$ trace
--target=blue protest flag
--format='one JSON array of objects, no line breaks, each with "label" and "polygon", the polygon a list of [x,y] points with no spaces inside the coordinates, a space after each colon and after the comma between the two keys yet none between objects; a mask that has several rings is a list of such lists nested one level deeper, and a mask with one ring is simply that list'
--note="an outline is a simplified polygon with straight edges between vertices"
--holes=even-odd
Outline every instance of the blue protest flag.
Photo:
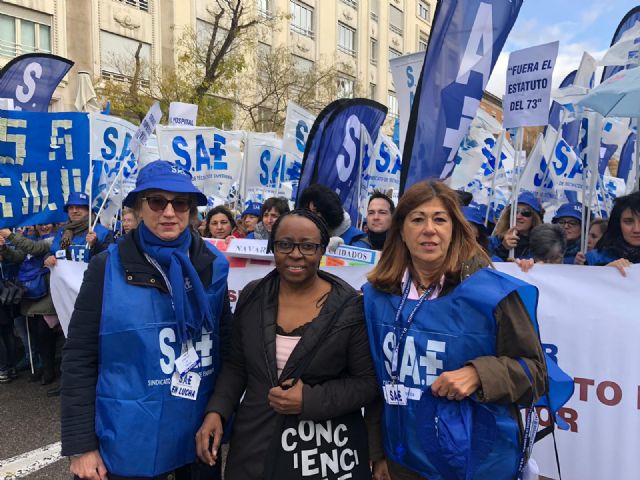
[{"label": "blue protest flag", "polygon": [[0,98],[13,98],[16,110],[36,112],[46,112],[56,87],[74,64],[71,60],[51,54],[32,53],[19,56],[10,61],[0,72]]},{"label": "blue protest flag", "polygon": [[378,133],[387,113],[387,107],[370,99],[357,99],[344,99],[333,102],[324,109],[316,119],[308,138],[303,159],[301,176],[298,189],[298,198],[305,188],[314,183],[320,183],[334,190],[340,198],[344,208],[350,215],[353,223],[357,222],[358,194],[357,187],[360,170],[361,128],[365,128],[374,143],[377,139]]},{"label": "blue protest flag", "polygon": [[70,193],[77,192],[84,192],[89,175],[89,122],[87,113],[53,113],[6,111],[0,110],[0,160],[0,228],[62,222],[68,219],[63,209],[64,204]]},{"label": "blue protest flag", "polygon": [[618,167],[616,175],[617,177],[625,180],[626,181],[632,168],[634,167],[635,153],[636,133],[631,133],[627,139],[621,151]]},{"label": "blue protest flag", "polygon": [[458,148],[474,117],[493,68],[522,5],[522,0],[449,0],[438,4],[423,67],[413,103],[404,146],[400,188],[401,192],[416,182],[430,178],[447,178],[452,173]]},{"label": "blue protest flag", "polygon": [[[634,26],[637,21],[640,21],[640,4],[630,10],[623,18],[617,28],[612,38],[611,45],[612,46],[619,41],[623,34],[632,27]],[[625,68],[624,66],[606,66],[603,70],[601,81],[601,83],[619,71]]]}]

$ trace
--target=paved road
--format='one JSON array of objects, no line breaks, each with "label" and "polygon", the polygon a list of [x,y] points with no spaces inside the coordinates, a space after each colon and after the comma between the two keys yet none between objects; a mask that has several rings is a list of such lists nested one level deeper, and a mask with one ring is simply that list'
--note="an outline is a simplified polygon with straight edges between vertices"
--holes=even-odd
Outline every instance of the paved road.
[{"label": "paved road", "polygon": [[42,386],[38,383],[27,383],[27,373],[22,373],[20,378],[8,384],[0,384],[0,480],[6,480],[14,478],[36,479],[71,480],[71,476],[68,472],[68,463],[66,459],[60,459],[42,468],[38,469],[56,450],[55,446],[48,451],[35,453],[27,463],[35,463],[32,473],[18,477],[8,471],[7,459],[48,446],[60,441],[60,418],[59,397],[48,398],[45,392],[54,385]]}]

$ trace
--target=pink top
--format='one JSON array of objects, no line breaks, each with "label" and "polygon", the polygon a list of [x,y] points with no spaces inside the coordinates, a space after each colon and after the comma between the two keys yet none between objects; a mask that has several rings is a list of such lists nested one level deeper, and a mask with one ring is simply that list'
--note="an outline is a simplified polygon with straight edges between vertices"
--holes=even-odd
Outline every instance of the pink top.
[{"label": "pink top", "polygon": [[[438,284],[434,290],[426,300],[432,300],[438,298],[441,292],[444,285],[445,277],[444,274],[440,279]],[[409,293],[408,299],[413,300],[417,300],[421,297],[414,283],[412,282]],[[402,289],[404,290],[406,283],[409,279],[410,274],[408,268],[403,275],[402,285]]]},{"label": "pink top", "polygon": [[276,358],[277,374],[279,378],[289,357],[301,338],[301,336],[289,336],[276,334]]}]

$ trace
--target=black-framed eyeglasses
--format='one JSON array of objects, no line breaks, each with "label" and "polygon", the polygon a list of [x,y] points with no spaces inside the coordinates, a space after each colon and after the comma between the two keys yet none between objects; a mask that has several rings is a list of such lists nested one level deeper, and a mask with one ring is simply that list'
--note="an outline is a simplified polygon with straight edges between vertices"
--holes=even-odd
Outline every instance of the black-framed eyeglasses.
[{"label": "black-framed eyeglasses", "polygon": [[189,211],[192,205],[191,200],[188,198],[178,197],[170,200],[162,196],[148,196],[143,198],[143,200],[146,200],[149,206],[152,210],[156,212],[160,212],[165,210],[168,204],[171,204],[175,212],[182,213]]},{"label": "black-framed eyeglasses", "polygon": [[564,227],[566,226],[569,227],[575,227],[573,228],[580,226],[580,222],[576,220],[558,220],[557,223],[558,224]]},{"label": "black-framed eyeglasses", "polygon": [[517,215],[520,215],[526,218],[532,217],[533,213],[531,210],[527,209],[517,209],[516,211]]},{"label": "black-framed eyeglasses", "polygon": [[322,245],[317,243],[309,242],[294,242],[283,240],[278,241],[274,241],[274,248],[277,253],[286,254],[291,253],[296,246],[301,254],[307,256],[314,255],[317,251]]}]

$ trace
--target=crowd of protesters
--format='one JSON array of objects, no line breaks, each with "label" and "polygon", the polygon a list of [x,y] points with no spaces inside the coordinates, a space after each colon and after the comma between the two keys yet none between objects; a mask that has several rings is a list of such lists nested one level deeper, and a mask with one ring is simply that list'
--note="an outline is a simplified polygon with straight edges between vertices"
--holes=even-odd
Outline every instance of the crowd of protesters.
[{"label": "crowd of protesters", "polygon": [[[515,478],[518,453],[518,405],[532,401],[547,391],[546,370],[534,327],[536,319],[520,298],[520,285],[485,268],[496,262],[515,261],[525,271],[540,263],[610,266],[621,271],[640,261],[640,191],[617,199],[607,220],[591,217],[588,238],[582,242],[584,210],[578,202],[561,204],[548,224],[540,201],[528,191],[519,194],[514,217],[508,205],[500,215],[437,182],[423,182],[409,189],[396,205],[386,193],[376,192],[369,198],[362,226],[354,225],[335,192],[317,183],[302,191],[295,211],[284,198],[271,197],[237,212],[223,204],[200,213],[207,200],[193,185],[188,174],[162,160],[141,170],[135,190],[128,196],[115,232],[98,223],[90,228],[88,195],[72,193],[64,208],[69,220],[61,224],[0,230],[0,383],[8,383],[21,375],[49,386],[62,374],[62,453],[72,458],[71,469],[77,478],[184,478],[220,478],[220,445],[223,435],[231,439],[225,479],[280,478],[287,475],[285,435],[300,422],[330,421],[367,436],[369,445],[349,444],[366,468],[349,469],[354,478],[397,479],[435,477],[455,467],[441,459],[455,457],[456,450],[428,454],[405,445],[408,436],[419,446],[425,433],[414,427],[425,419],[423,410],[407,409],[397,417],[402,391],[396,388],[399,338],[391,341],[392,354],[379,349],[386,328],[395,331],[394,321],[429,325],[447,336],[454,327],[449,320],[432,326],[430,318],[462,319],[455,329],[470,328],[478,336],[480,327],[461,323],[474,310],[489,339],[482,345],[461,338],[456,359],[430,386],[434,409],[445,401],[465,402],[470,395],[488,405],[501,426],[490,434],[496,443],[474,468],[493,478]],[[276,264],[273,272],[245,287],[232,316],[226,284],[228,265],[223,255],[202,237],[230,242],[234,239],[267,240]],[[343,245],[379,250],[381,257],[361,295],[341,279],[318,270],[321,256]],[[90,263],[76,304],[65,343],[51,296],[49,274],[60,259]],[[207,339],[211,360],[177,364]],[[169,349],[171,358],[167,366],[156,358]],[[485,309],[491,284],[496,286],[490,309]],[[60,395],[60,388],[47,388],[47,396]],[[174,353],[171,341],[182,347]],[[460,289],[462,283],[479,286]],[[126,315],[135,308],[139,316]]]}]

